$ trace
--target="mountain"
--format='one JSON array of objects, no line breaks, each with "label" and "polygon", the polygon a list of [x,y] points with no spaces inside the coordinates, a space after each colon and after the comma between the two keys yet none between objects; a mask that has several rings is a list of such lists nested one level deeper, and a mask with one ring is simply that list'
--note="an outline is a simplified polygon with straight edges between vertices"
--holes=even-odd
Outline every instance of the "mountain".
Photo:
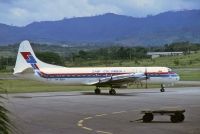
[{"label": "mountain", "polygon": [[127,45],[159,45],[168,43],[181,41],[200,42],[200,10],[186,10],[182,11],[172,11],[161,13],[157,15],[153,16],[149,16],[142,18],[138,18],[110,13],[102,15],[87,17],[80,17],[60,20],[58,21],[50,21],[34,22],[26,26],[22,27],[11,26],[3,24],[0,24],[0,44],[7,44],[19,42],[26,39],[30,40],[34,42],[49,43],[64,43],[71,42],[75,43],[86,42],[104,42],[121,43]]}]

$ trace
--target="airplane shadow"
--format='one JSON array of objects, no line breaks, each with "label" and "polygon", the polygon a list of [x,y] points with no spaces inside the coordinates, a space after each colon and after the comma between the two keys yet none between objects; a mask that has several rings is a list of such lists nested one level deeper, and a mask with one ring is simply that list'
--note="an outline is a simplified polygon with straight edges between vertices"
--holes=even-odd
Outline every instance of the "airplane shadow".
[{"label": "airplane shadow", "polygon": [[[138,92],[134,92],[124,93],[118,93],[115,95],[111,95],[108,93],[104,93],[98,94],[98,95],[93,92],[80,92],[80,94],[71,94],[65,95],[67,94],[63,95],[62,94],[54,95],[40,95],[36,96],[38,95],[30,96],[26,95],[22,96],[13,96],[13,98],[27,99],[34,98],[38,98],[53,97],[61,97],[76,96],[86,95],[101,96],[137,96],[141,94],[163,94],[166,92],[162,93],[158,91],[153,91],[151,92],[147,91],[148,92],[143,91],[139,92],[141,91]],[[174,91],[165,91],[168,92],[176,92]]]},{"label": "airplane shadow", "polygon": [[89,95],[102,96],[138,96],[138,94],[136,93],[118,93],[115,95],[111,95],[108,93],[94,94],[96,93],[90,92],[82,92],[82,95]]},{"label": "airplane shadow", "polygon": [[[111,95],[108,93],[95,94],[94,92],[81,92],[82,95],[89,95],[104,96],[138,96],[140,94],[163,94],[166,92],[155,91],[149,92],[151,91],[144,92],[146,91],[140,91],[138,92],[121,93],[116,93],[116,95]],[[166,91],[167,93],[170,92],[176,92],[174,91]]]},{"label": "airplane shadow", "polygon": [[155,94],[156,93],[160,94],[164,93],[177,92],[175,91],[167,91],[163,92],[157,91],[138,91],[135,93],[145,93],[143,94],[147,93],[151,93]]}]

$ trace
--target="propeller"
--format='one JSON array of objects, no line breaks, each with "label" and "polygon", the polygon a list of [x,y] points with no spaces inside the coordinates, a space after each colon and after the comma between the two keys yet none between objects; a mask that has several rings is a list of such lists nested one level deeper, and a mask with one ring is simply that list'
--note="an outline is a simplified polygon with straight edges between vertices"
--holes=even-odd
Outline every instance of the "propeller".
[{"label": "propeller", "polygon": [[146,82],[145,83],[145,88],[147,89],[148,88],[147,84],[148,76],[147,68],[145,66],[145,78]]},{"label": "propeller", "polygon": [[113,79],[113,77],[111,73],[110,81],[114,80]]}]

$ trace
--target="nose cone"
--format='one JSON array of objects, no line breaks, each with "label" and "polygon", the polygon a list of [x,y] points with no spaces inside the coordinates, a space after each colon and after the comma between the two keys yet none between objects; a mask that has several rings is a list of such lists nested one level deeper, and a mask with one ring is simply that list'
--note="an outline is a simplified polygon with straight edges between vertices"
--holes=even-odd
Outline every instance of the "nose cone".
[{"label": "nose cone", "polygon": [[180,81],[180,77],[177,73],[176,75],[176,80],[179,81]]}]

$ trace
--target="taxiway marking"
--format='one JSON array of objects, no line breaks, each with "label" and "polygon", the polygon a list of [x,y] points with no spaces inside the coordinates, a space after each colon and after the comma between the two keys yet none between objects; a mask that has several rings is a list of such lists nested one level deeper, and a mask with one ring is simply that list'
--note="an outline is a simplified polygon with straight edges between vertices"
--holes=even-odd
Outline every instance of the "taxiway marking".
[{"label": "taxiway marking", "polygon": [[118,114],[128,112],[126,111],[121,111],[117,112],[113,112],[112,114]]},{"label": "taxiway marking", "polygon": [[[90,131],[95,131],[96,133],[105,134],[113,134],[111,132],[101,131],[102,130],[97,130],[87,127],[83,125],[84,121],[94,119],[96,116],[96,118],[110,115],[120,114],[128,112],[129,111],[115,111],[117,112],[113,112],[109,114],[104,114],[106,113],[101,114],[97,114],[92,117],[93,116],[86,117],[79,121],[78,120],[77,126],[82,128],[83,129]],[[135,112],[140,110],[129,110],[131,111],[135,111]]]},{"label": "taxiway marking", "polygon": [[102,131],[96,131],[97,133],[106,134],[111,134],[113,133]]},{"label": "taxiway marking", "polygon": [[87,117],[85,118],[83,119],[85,120],[92,119],[94,117]]},{"label": "taxiway marking", "polygon": [[80,127],[84,126],[83,125],[82,122],[83,124],[83,120],[80,120],[77,125]]},{"label": "taxiway marking", "polygon": [[89,130],[87,131],[92,131],[93,129],[86,127],[81,127],[84,129]]},{"label": "taxiway marking", "polygon": [[115,111],[117,112],[113,112],[109,114],[104,114],[106,113],[102,114],[97,114],[92,117],[90,116],[91,117],[86,117],[81,120],[78,121],[77,126],[82,128],[83,129],[90,131],[95,131],[96,133],[107,134],[111,134],[113,133],[104,131],[96,130],[95,130],[91,128],[87,127],[83,125],[84,121],[92,119],[96,117],[97,119],[97,117],[101,117],[109,115],[116,114],[126,113],[128,111]]},{"label": "taxiway marking", "polygon": [[106,116],[108,114],[96,114],[98,115],[94,115],[97,117]]}]

